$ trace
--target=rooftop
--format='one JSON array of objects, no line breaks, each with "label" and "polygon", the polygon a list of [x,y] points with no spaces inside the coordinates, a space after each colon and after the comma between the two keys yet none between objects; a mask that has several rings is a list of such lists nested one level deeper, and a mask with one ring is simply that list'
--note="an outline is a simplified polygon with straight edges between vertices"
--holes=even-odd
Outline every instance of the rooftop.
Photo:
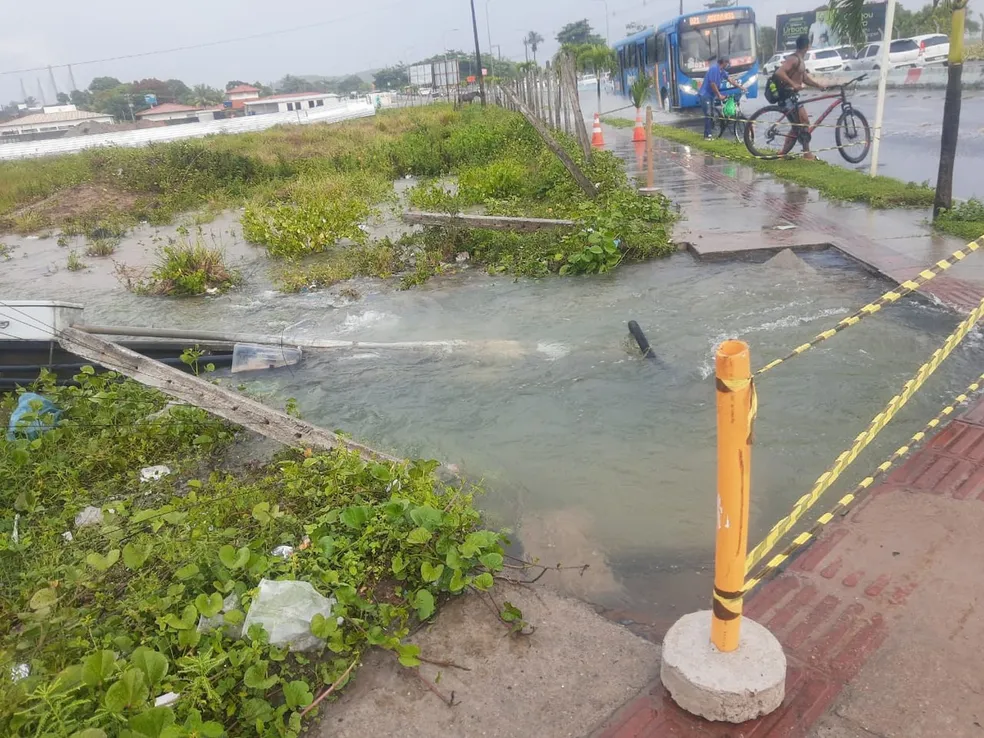
[{"label": "rooftop", "polygon": [[70,121],[83,121],[111,117],[107,114],[76,110],[49,113],[37,113],[0,123],[0,128],[6,127],[10,128],[34,125],[38,125],[62,123]]},{"label": "rooftop", "polygon": [[201,108],[194,106],[172,103],[164,103],[136,113],[137,117],[153,114],[178,113],[181,112],[202,112],[208,110],[214,110],[218,109],[216,106]]},{"label": "rooftop", "polygon": [[254,87],[250,85],[244,84],[243,85],[239,85],[227,90],[226,89],[226,94],[241,93],[245,93],[260,92],[259,88]]}]

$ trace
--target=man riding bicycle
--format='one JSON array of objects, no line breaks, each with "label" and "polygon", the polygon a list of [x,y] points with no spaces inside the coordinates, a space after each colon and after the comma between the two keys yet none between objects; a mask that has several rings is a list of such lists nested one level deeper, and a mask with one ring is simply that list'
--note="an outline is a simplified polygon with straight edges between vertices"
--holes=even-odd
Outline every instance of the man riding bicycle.
[{"label": "man riding bicycle", "polygon": [[816,156],[809,149],[811,135],[808,130],[810,122],[806,109],[800,104],[798,92],[807,86],[822,90],[828,87],[813,79],[807,71],[804,59],[810,47],[809,37],[804,34],[796,39],[796,52],[786,58],[775,74],[779,89],[777,104],[795,125],[787,137],[787,145],[783,150],[790,151],[798,138],[803,147],[805,159],[815,160]]}]

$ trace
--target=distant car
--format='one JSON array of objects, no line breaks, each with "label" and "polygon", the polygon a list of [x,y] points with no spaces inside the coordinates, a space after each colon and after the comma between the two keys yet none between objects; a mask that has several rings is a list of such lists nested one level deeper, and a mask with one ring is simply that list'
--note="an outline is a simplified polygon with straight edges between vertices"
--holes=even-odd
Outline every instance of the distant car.
[{"label": "distant car", "polygon": [[764,74],[769,75],[773,74],[780,66],[786,57],[790,56],[793,52],[784,52],[773,55],[763,66],[763,70]]},{"label": "distant car", "polygon": [[432,89],[428,87],[423,87],[419,89],[419,94],[424,97],[429,96],[432,94]]},{"label": "distant car", "polygon": [[927,65],[940,63],[946,65],[948,61],[950,45],[948,36],[941,34],[926,34],[912,37],[910,40],[916,43],[919,48],[919,65]]},{"label": "distant car", "polygon": [[851,46],[841,46],[836,49],[845,63],[856,58],[857,54],[857,49]]},{"label": "distant car", "polygon": [[820,49],[812,49],[807,52],[804,60],[807,71],[811,74],[836,72],[844,69],[844,61],[837,50],[833,48],[822,48]]},{"label": "distant car", "polygon": [[[904,68],[911,68],[920,65],[919,45],[913,39],[899,39],[891,42],[889,49],[889,69]],[[881,68],[882,42],[877,42],[869,45],[862,50],[855,59],[845,63],[844,70],[877,70]]]}]

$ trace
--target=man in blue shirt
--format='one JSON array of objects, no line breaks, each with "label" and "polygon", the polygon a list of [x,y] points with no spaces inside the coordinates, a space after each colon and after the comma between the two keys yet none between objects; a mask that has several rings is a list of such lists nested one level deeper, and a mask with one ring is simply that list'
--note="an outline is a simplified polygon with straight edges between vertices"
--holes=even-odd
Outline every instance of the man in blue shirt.
[{"label": "man in blue shirt", "polygon": [[711,139],[713,126],[713,105],[715,99],[724,101],[725,97],[721,92],[720,88],[723,82],[727,80],[740,87],[741,85],[727,73],[728,59],[724,58],[717,59],[713,56],[709,61],[710,66],[699,89],[698,94],[705,119],[704,124],[704,139]]}]

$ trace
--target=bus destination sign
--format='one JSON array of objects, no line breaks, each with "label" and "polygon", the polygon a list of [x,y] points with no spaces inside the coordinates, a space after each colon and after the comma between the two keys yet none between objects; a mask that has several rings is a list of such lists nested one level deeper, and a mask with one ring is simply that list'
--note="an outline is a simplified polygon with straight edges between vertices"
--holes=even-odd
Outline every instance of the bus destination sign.
[{"label": "bus destination sign", "polygon": [[733,9],[714,12],[691,16],[685,19],[685,22],[688,27],[695,27],[714,24],[730,22],[735,22],[749,18],[749,11],[746,9]]}]

